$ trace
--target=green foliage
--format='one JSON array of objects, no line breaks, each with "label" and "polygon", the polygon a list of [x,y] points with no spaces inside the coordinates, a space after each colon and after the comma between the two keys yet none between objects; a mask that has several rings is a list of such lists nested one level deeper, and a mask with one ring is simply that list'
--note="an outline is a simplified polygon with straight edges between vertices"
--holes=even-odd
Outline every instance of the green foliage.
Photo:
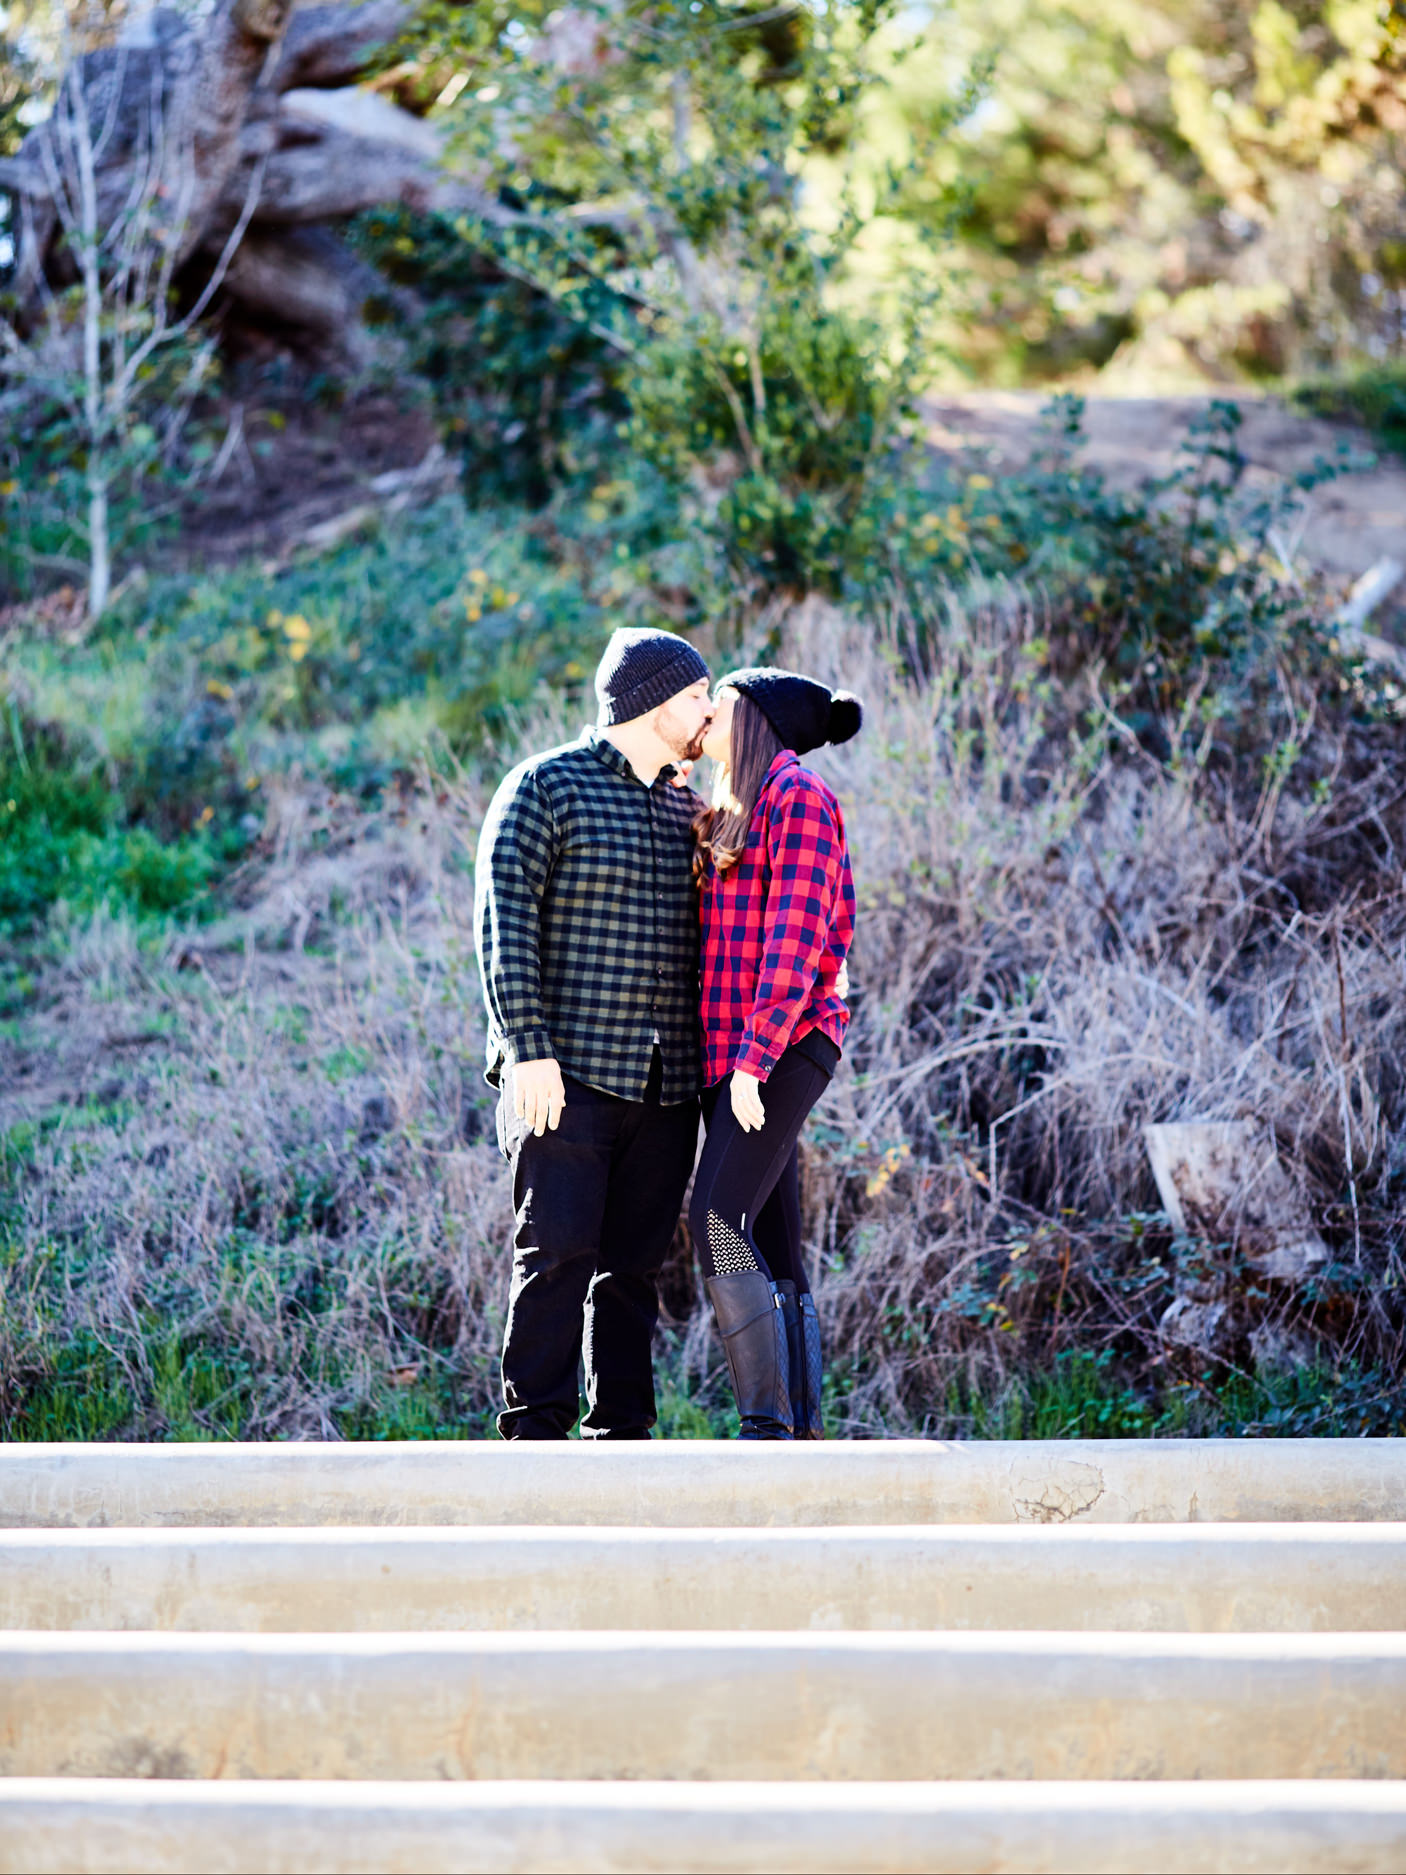
[{"label": "green foliage", "polygon": [[206,837],[183,837],[164,844],[145,828],[122,826],[122,802],[91,754],[77,755],[53,728],[33,722],[11,701],[4,709],[0,747],[0,929],[23,930],[36,926],[59,899],[80,913],[104,904],[129,907],[142,914],[192,910],[215,869],[215,856]]},{"label": "green foliage", "polygon": [[409,344],[415,369],[434,387],[437,416],[449,445],[461,456],[465,493],[487,506],[509,501],[540,509],[558,489],[604,473],[620,452],[616,431],[629,410],[620,382],[619,357],[591,328],[529,282],[501,270],[481,247],[467,242],[443,219],[400,209],[376,211],[361,218],[356,231],[359,247],[389,280],[416,293],[413,314],[403,314],[388,300],[383,315]]},{"label": "green foliage", "polygon": [[1382,446],[1406,456],[1406,363],[1394,362],[1364,368],[1344,376],[1312,380],[1296,387],[1293,400],[1305,409],[1322,416],[1353,419],[1363,424]]},{"label": "green foliage", "polygon": [[[189,734],[198,747],[201,722],[211,723],[210,734],[247,749],[322,741],[342,785],[377,787],[423,749],[426,735],[438,730],[458,748],[481,745],[550,684],[581,684],[607,628],[606,605],[620,596],[609,584],[524,524],[526,517],[488,510],[472,515],[454,498],[419,509],[367,537],[272,573],[250,565],[148,596],[142,607],[161,616],[169,651],[204,693]],[[423,705],[409,748],[397,747],[396,718],[410,702]]]},{"label": "green foliage", "polygon": [[965,1437],[1014,1439],[1200,1437],[1391,1437],[1406,1429],[1406,1390],[1385,1374],[1364,1371],[1351,1363],[1340,1369],[1319,1363],[1278,1372],[1213,1376],[1191,1381],[1166,1378],[1150,1386],[1144,1374],[1135,1380],[1129,1363],[1111,1350],[1076,1349],[1059,1354],[1051,1367],[1032,1367],[1007,1384],[989,1389],[955,1382],[944,1404],[946,1425],[961,1427]]},{"label": "green foliage", "polygon": [[1374,0],[1334,0],[1316,7],[1271,0],[1229,7],[1200,0],[1074,0],[1055,8],[1034,0],[953,0],[895,82],[894,111],[865,125],[865,140],[901,149],[904,127],[920,136],[961,64],[987,53],[995,59],[990,102],[910,166],[903,207],[916,226],[925,226],[935,185],[962,175],[972,184],[958,235],[973,319],[948,328],[949,343],[984,380],[1011,384],[1088,377],[1111,361],[1125,380],[1263,378],[1346,365],[1363,352],[1389,358],[1402,347],[1397,296],[1406,279],[1406,249],[1400,238],[1403,185],[1402,35],[1393,9]]},{"label": "green foliage", "polygon": [[[1056,661],[1064,672],[1091,667],[1107,672],[1121,702],[1123,719],[1166,754],[1165,725],[1190,707],[1182,729],[1199,737],[1209,723],[1235,729],[1237,711],[1266,697],[1273,716],[1278,671],[1290,665],[1337,680],[1332,643],[1319,600],[1283,562],[1274,540],[1305,495],[1356,460],[1346,451],[1263,491],[1243,485],[1246,460],[1237,442],[1242,416],[1234,402],[1215,400],[1193,418],[1171,471],[1131,489],[1112,487],[1100,472],[1081,465],[1083,401],[1066,393],[1046,406],[1042,444],[1027,468],[992,485],[986,477],[970,477],[962,502],[915,520],[911,495],[888,527],[896,578],[921,596],[924,559],[939,573],[976,566],[984,575],[1038,581],[1048,594],[1064,648]],[[1264,748],[1269,718],[1252,717],[1239,725]],[[940,509],[941,494],[927,496]]]},{"label": "green foliage", "polygon": [[[0,602],[26,598],[51,587],[56,572],[81,581],[87,568],[90,543],[86,519],[88,465],[92,444],[74,405],[78,388],[74,379],[67,400],[40,394],[11,416],[0,436]],[[116,563],[169,537],[196,450],[208,454],[199,424],[178,428],[169,420],[182,401],[182,382],[192,368],[193,346],[173,345],[162,352],[126,408],[105,429],[100,442],[109,497],[109,539]],[[71,298],[60,307],[60,316],[72,319],[77,313]],[[0,373],[0,393],[7,387]]]},{"label": "green foliage", "polygon": [[[570,362],[584,411],[558,468],[600,459],[604,417],[622,417],[620,436],[663,479],[675,502],[674,531],[708,535],[728,576],[762,590],[838,589],[879,537],[882,486],[894,475],[936,300],[934,281],[912,271],[883,318],[846,302],[848,270],[857,243],[898,185],[885,173],[874,201],[841,184],[823,229],[803,211],[801,171],[846,149],[863,98],[879,84],[875,51],[891,8],[850,4],[751,18],[726,5],[699,2],[601,15],[598,56],[564,79],[547,36],[505,38],[485,96],[498,93],[524,132],[506,158],[495,144],[497,118],[476,104],[460,114],[460,142],[496,176],[502,208],[456,224],[467,250],[502,283],[528,282],[538,290],[538,311],[524,320],[522,299],[503,283],[461,330],[509,339],[513,383],[529,378],[543,339],[549,342],[549,390]],[[519,315],[510,333],[497,315],[503,302]],[[573,323],[581,337],[573,353],[563,333]],[[507,427],[518,437],[530,420],[525,412]]]},{"label": "green foliage", "polygon": [[1236,443],[1242,413],[1233,402],[1215,401],[1193,418],[1173,470],[1127,494],[1111,490],[1100,474],[1076,467],[1084,407],[1079,399],[1057,398],[1047,412],[1047,441],[1030,474],[1002,486],[1010,492],[1006,516],[1030,543],[1028,570],[1060,569],[1060,557],[1117,636],[1119,656],[1125,667],[1152,651],[1169,668],[1185,673],[1190,665],[1232,666],[1283,644],[1291,622],[1306,623],[1307,612],[1282,568],[1270,561],[1270,533],[1292,512],[1301,496],[1337,471],[1326,462],[1262,496],[1244,497],[1239,484],[1247,462]]},{"label": "green foliage", "polygon": [[905,384],[892,382],[884,371],[886,332],[877,321],[846,312],[822,310],[798,281],[794,292],[774,295],[765,309],[755,350],[700,347],[685,337],[645,347],[631,382],[631,414],[622,434],[683,495],[712,468],[721,486],[711,519],[722,552],[734,576],[761,588],[841,590],[847,574],[866,565],[880,535],[900,416],[907,414]]}]

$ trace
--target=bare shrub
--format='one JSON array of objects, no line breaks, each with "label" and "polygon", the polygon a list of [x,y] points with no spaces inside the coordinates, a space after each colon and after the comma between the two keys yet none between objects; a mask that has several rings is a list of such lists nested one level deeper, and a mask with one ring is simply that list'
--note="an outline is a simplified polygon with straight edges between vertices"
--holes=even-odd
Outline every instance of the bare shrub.
[{"label": "bare shrub", "polygon": [[[866,734],[820,758],[845,798],[863,903],[854,965],[855,1019],[841,1072],[811,1131],[809,1219],[835,1355],[853,1378],[849,1409],[854,1430],[951,1430],[970,1424],[968,1407],[1071,1350],[1106,1354],[1165,1409],[1170,1353],[1156,1329],[1188,1267],[1234,1248],[1173,1243],[1149,1173],[1141,1126],[1181,1118],[1256,1118],[1275,1127],[1284,1161],[1305,1182],[1335,1263],[1306,1291],[1260,1295],[1260,1316],[1289,1327],[1326,1362],[1401,1371],[1399,1197],[1403,1150],[1403,973],[1399,786],[1350,722],[1303,740],[1298,763],[1333,783],[1292,796],[1281,774],[1250,789],[1209,760],[1164,766],[1138,753],[1092,684],[1051,687],[1040,621],[1021,594],[987,590],[965,608],[949,595],[941,630],[920,636],[900,610],[880,630],[813,606],[791,618],[783,640],[787,661],[843,680],[867,698]],[[1242,1344],[1217,1351],[1233,1370],[1253,1356]],[[1190,1397],[1202,1388],[1201,1361],[1179,1376]],[[1364,852],[1360,828],[1376,816],[1376,849]]]}]

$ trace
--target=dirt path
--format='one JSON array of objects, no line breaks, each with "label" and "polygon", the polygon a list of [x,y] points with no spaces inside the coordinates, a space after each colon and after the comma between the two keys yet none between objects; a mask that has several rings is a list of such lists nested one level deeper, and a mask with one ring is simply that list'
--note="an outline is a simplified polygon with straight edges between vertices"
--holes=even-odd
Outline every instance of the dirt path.
[{"label": "dirt path", "polygon": [[[1296,547],[1310,563],[1331,576],[1353,580],[1386,554],[1406,563],[1406,459],[1379,451],[1375,468],[1340,477],[1313,493]],[[1087,399],[1085,462],[1102,470],[1113,484],[1123,486],[1171,471],[1191,417],[1211,400],[1204,396]],[[930,397],[924,405],[929,440],[938,450],[980,450],[996,470],[1010,470],[1027,459],[1033,447],[1044,395],[1024,392],[974,392]],[[1268,482],[1311,466],[1317,457],[1333,455],[1342,441],[1360,451],[1370,451],[1370,440],[1361,429],[1298,414],[1276,397],[1238,397],[1244,417],[1240,440],[1251,464],[1247,477]]]}]

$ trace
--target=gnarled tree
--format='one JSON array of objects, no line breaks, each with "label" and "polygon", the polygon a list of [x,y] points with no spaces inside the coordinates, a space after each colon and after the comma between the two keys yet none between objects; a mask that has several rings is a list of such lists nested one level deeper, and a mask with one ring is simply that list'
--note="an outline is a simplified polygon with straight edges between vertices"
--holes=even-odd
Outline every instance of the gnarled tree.
[{"label": "gnarled tree", "polygon": [[[294,6],[294,0],[221,0],[202,18],[162,7],[128,18],[111,42],[76,52],[58,90],[92,127],[92,208],[99,242],[108,242],[149,186],[163,207],[160,237],[164,269],[191,300],[218,274],[221,290],[258,324],[271,322],[314,345],[355,354],[367,275],[338,237],[337,224],[368,207],[390,203],[492,212],[472,183],[445,172],[436,128],[356,82],[382,62],[420,9],[421,0],[362,0],[362,4]],[[83,265],[65,206],[65,170],[73,162],[57,113],[29,131],[17,154],[0,160],[0,189],[15,202],[14,323],[23,332],[39,324],[45,292],[72,284]]]}]

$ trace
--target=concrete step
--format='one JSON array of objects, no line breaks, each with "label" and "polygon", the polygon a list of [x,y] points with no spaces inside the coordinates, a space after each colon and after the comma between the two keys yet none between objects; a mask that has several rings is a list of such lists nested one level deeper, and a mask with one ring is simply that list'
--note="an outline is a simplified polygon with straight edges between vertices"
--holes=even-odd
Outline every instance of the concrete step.
[{"label": "concrete step", "polygon": [[1287,1440],[811,1443],[761,1446],[712,1441],[508,1446],[499,1442],[222,1445],[12,1445],[0,1448],[0,1527],[473,1524],[679,1526],[771,1526],[940,1523],[1406,1521],[1406,1440]]},{"label": "concrete step", "polygon": [[0,1535],[0,1629],[373,1632],[391,1630],[937,1629],[1345,1632],[1406,1628],[1406,1524],[1367,1524],[832,1527],[828,1529],[414,1528],[9,1531]]},{"label": "concrete step", "polygon": [[922,1784],[779,1785],[775,1784],[220,1784],[24,1779],[0,1785],[0,1875],[274,1875],[382,1875],[525,1875],[564,1870],[696,1872],[700,1875],[846,1875],[855,1870],[963,1875],[977,1869],[1019,1875],[1078,1869],[1086,1875],[1203,1875],[1207,1872],[1396,1875],[1406,1866],[1406,1783],[1206,1783],[1036,1785]]},{"label": "concrete step", "polygon": [[696,1634],[303,1635],[0,1634],[0,1776],[487,1779],[511,1777],[823,1780],[1406,1777],[1406,1635]]}]

